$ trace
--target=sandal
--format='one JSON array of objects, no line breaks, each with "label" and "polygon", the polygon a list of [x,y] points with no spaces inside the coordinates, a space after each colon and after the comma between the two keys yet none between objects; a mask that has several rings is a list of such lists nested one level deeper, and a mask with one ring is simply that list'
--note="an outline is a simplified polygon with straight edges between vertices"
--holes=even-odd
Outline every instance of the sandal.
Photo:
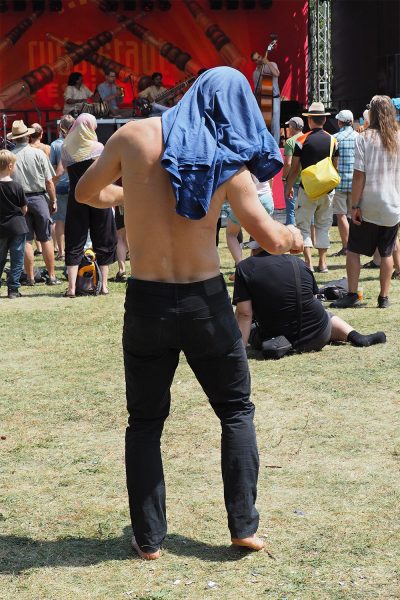
[{"label": "sandal", "polygon": [[347,249],[342,247],[342,249],[337,252],[332,254],[331,257],[335,257],[346,256],[347,254]]},{"label": "sandal", "polygon": [[115,282],[119,282],[126,283],[127,279],[126,273],[125,272],[119,273],[121,272],[118,272],[115,277]]},{"label": "sandal", "polygon": [[68,298],[76,298],[76,295],[74,294],[69,293],[68,289],[64,292],[63,297]]},{"label": "sandal", "polygon": [[318,266],[314,268],[317,273],[328,273],[329,271],[327,267],[324,267],[322,268]]},{"label": "sandal", "polygon": [[397,271],[395,269],[391,277],[392,280],[400,280],[400,271]]}]

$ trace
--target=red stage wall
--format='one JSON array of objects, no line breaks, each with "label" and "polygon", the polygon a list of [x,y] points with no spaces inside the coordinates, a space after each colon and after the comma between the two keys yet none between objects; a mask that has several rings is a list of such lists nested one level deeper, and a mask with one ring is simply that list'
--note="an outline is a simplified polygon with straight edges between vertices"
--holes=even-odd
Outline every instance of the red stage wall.
[{"label": "red stage wall", "polygon": [[[281,72],[280,81],[281,93],[284,99],[296,100],[305,105],[307,85],[306,77],[308,17],[308,4],[306,0],[274,0],[271,8],[250,10],[210,10],[208,0],[197,0],[208,18],[219,26],[246,59],[243,71],[251,82],[254,65],[249,57],[254,50],[263,53],[272,33],[279,34],[279,45],[270,55],[270,59],[277,62]],[[4,101],[4,89],[33,69],[45,64],[51,64],[66,51],[56,43],[46,38],[46,33],[81,44],[103,31],[111,31],[119,26],[114,13],[105,13],[89,0],[66,0],[62,13],[45,11],[10,49],[3,53],[0,62],[0,97],[6,110],[16,108]],[[149,30],[158,38],[168,41],[190,55],[200,66],[209,67],[226,64],[181,0],[172,0],[172,9],[164,12],[157,9],[140,17],[139,11],[120,12]],[[132,69],[137,75],[150,74],[154,71],[162,71],[166,85],[170,86],[185,78],[185,74],[161,56],[158,49],[142,41],[127,30],[121,30],[112,41],[97,52],[108,56]],[[61,110],[63,105],[63,93],[69,74],[56,74],[53,81],[37,91],[33,98],[41,109],[52,108]],[[8,11],[0,16],[0,43],[9,31],[30,15],[31,11],[21,12]],[[85,83],[92,91],[103,79],[103,74],[95,67],[83,61],[72,69],[83,73]],[[132,90],[125,84],[125,104],[129,105],[132,101]],[[27,98],[18,102],[18,109],[33,107]]]}]

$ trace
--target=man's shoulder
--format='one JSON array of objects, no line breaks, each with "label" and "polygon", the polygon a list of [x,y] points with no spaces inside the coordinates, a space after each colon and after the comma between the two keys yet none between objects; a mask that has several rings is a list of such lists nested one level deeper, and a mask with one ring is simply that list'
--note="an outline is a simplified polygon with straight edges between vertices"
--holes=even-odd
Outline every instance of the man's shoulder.
[{"label": "man's shoulder", "polygon": [[52,142],[51,141],[50,148],[53,150],[59,150],[64,142],[64,138],[60,138],[60,137],[58,138]]},{"label": "man's shoulder", "polygon": [[20,154],[22,158],[23,157],[34,158],[39,157],[40,159],[40,155],[44,155],[43,151],[37,148],[32,147],[29,143],[27,144],[19,146],[18,146],[12,151],[16,154]]}]

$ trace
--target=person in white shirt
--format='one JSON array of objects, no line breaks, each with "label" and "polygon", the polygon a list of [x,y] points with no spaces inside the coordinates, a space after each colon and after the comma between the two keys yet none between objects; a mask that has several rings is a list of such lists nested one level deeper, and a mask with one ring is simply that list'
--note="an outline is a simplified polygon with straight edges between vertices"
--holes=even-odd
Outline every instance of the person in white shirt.
[{"label": "person in white shirt", "polygon": [[380,292],[378,298],[378,308],[385,308],[389,306],[389,290],[393,267],[392,253],[396,243],[400,216],[400,132],[396,119],[396,112],[389,96],[376,95],[372,98],[370,106],[370,124],[368,129],[356,139],[354,170],[352,189],[352,220],[350,227],[346,261],[349,293],[343,298],[334,302],[331,306],[338,308],[356,307],[360,305],[357,292],[360,269],[360,254],[372,256],[377,248],[381,256],[380,273]]}]

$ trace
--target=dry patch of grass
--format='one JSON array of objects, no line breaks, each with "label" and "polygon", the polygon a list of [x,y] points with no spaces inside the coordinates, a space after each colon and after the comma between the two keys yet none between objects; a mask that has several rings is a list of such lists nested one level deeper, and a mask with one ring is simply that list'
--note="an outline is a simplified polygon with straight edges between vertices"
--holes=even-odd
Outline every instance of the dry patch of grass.
[{"label": "dry patch of grass", "polygon": [[[362,277],[367,308],[339,313],[363,333],[383,329],[388,335],[388,344],[365,349],[331,345],[318,354],[288,357],[278,362],[250,360],[261,463],[259,486],[260,533],[266,535],[273,559],[267,553],[249,554],[230,548],[219,467],[219,425],[183,358],[172,386],[173,403],[163,440],[168,500],[169,531],[161,561],[147,564],[134,557],[129,550],[130,533],[124,476],[123,437],[126,419],[120,337],[124,287],[110,283],[111,294],[106,298],[60,299],[60,290],[41,286],[25,291],[27,297],[12,302],[0,297],[2,334],[0,422],[0,455],[2,479],[0,494],[0,598],[6,600],[90,600],[94,599],[191,600],[261,597],[272,600],[386,600],[399,598],[399,465],[400,455],[399,416],[399,339],[400,295],[398,282],[392,282],[392,307],[382,312],[375,308],[378,291],[376,272],[364,271]],[[330,259],[330,274],[318,276],[320,282],[342,276],[344,259]],[[223,274],[233,270],[224,244],[221,253]]]}]

